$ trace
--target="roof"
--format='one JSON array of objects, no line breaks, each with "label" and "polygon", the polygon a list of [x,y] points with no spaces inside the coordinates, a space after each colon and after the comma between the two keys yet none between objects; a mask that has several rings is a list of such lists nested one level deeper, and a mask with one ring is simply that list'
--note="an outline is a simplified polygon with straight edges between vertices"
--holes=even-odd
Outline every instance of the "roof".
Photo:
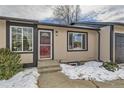
[{"label": "roof", "polygon": [[41,25],[45,25],[52,26],[61,27],[72,28],[83,29],[96,30],[100,30],[98,28],[86,26],[82,26],[70,25],[58,24],[52,23],[48,23],[40,22],[37,20],[28,19],[18,18],[10,17],[0,16],[0,19],[9,21],[16,22],[28,23]]},{"label": "roof", "polygon": [[59,24],[49,23],[45,23],[41,22],[37,24],[41,25],[45,25],[52,26],[60,27],[71,28],[84,29],[95,30],[99,30],[99,28],[91,27],[87,26],[83,26],[73,25],[69,25]]},{"label": "roof", "polygon": [[73,23],[70,25],[76,25],[85,26],[85,25],[90,27],[94,27],[100,29],[101,27],[113,25],[124,25],[124,23],[120,22],[76,22],[78,23]]},{"label": "roof", "polygon": [[27,23],[34,24],[43,25],[54,26],[59,27],[72,28],[85,29],[94,30],[98,30],[102,27],[112,25],[124,25],[124,23],[120,22],[89,22],[85,21],[83,22],[79,22],[73,23],[69,25],[61,24],[49,23],[39,22],[38,20],[28,19],[20,18],[10,17],[0,16],[0,19],[14,22],[18,22]]},{"label": "roof", "polygon": [[124,25],[124,23],[120,22],[91,22],[85,21],[81,22],[73,23],[70,25],[58,24],[52,23],[48,23],[40,22],[37,20],[30,19],[18,18],[10,17],[0,16],[0,20],[1,19],[14,22],[18,22],[29,23],[34,24],[45,25],[52,26],[61,27],[74,28],[83,29],[98,30],[102,27],[112,25]]}]

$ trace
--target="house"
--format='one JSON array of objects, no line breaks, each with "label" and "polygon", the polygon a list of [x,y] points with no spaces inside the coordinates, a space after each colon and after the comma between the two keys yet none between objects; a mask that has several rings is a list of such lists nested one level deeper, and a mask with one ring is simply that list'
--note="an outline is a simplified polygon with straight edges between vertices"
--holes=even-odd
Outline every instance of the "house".
[{"label": "house", "polygon": [[38,61],[43,62],[41,61],[48,60],[58,60],[62,59],[79,60],[92,60],[107,61],[111,60],[112,62],[123,63],[124,61],[124,32],[124,25],[123,23],[111,22],[89,22],[75,23],[71,25],[52,24],[39,22],[36,20],[22,19],[18,18],[6,17],[0,16],[0,48],[8,48],[12,51],[19,53],[21,56],[21,63],[24,64],[24,67],[33,67],[37,66]]}]

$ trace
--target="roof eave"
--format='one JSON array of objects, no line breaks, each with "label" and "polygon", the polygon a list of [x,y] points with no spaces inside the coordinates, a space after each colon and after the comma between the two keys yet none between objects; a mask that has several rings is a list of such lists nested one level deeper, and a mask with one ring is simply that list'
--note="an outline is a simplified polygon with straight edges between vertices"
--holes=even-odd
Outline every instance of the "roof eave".
[{"label": "roof eave", "polygon": [[79,24],[83,24],[96,25],[101,25],[105,26],[116,25],[123,25],[124,27],[124,23],[118,22],[77,22],[75,23],[70,24],[72,25]]},{"label": "roof eave", "polygon": [[20,18],[8,17],[0,16],[1,21],[2,20],[11,21],[15,22],[13,21],[18,22],[26,22],[33,23],[37,24],[39,22],[37,20],[27,19]]}]

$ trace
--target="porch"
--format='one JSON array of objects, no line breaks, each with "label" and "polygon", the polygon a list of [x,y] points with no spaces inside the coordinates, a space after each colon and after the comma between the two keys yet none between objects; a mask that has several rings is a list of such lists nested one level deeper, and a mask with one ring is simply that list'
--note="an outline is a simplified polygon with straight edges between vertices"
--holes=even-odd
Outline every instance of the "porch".
[{"label": "porch", "polygon": [[92,60],[83,61],[85,60],[71,60],[63,59],[61,60],[39,60],[38,63],[38,69],[39,73],[48,73],[61,71],[60,64],[64,64],[77,65],[82,65],[86,62],[90,61]]}]

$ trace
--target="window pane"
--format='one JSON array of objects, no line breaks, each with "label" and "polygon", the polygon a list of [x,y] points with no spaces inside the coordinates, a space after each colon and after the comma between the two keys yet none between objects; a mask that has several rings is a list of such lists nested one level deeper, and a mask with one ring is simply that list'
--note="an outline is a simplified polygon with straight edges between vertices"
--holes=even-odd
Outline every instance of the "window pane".
[{"label": "window pane", "polygon": [[30,27],[24,27],[15,26],[11,27],[11,34],[12,32],[11,37],[12,35],[11,39],[12,43],[11,42],[12,47],[12,51],[32,51],[32,30],[34,30]]},{"label": "window pane", "polygon": [[50,40],[51,36],[50,38],[50,33],[48,32],[44,32],[40,33],[40,44],[50,44],[51,43]]},{"label": "window pane", "polygon": [[81,49],[82,39],[82,38],[81,34],[76,34],[78,33],[74,34],[73,35],[73,43],[74,49]]},{"label": "window pane", "polygon": [[28,27],[24,27],[23,30],[23,51],[32,51],[32,28]]},{"label": "window pane", "polygon": [[51,51],[51,47],[49,46],[40,46],[40,58],[50,58]]},{"label": "window pane", "polygon": [[68,44],[70,45],[68,45],[70,50],[81,50],[86,49],[86,43],[85,45],[86,41],[85,43],[86,38],[85,40],[86,36],[86,34],[82,33],[73,32],[69,32],[68,40]]},{"label": "window pane", "polygon": [[16,40],[12,40],[12,51],[22,51],[22,41]]},{"label": "window pane", "polygon": [[20,28],[12,27],[12,51],[22,51],[22,29]]}]

